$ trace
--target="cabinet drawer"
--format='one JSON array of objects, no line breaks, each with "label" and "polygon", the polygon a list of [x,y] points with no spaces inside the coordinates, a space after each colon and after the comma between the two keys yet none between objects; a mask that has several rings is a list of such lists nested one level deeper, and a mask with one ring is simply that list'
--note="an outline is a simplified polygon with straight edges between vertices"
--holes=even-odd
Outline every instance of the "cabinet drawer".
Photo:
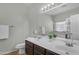
[{"label": "cabinet drawer", "polygon": [[41,53],[41,54],[45,54],[45,49],[37,45],[34,45],[34,52],[37,51]]},{"label": "cabinet drawer", "polygon": [[33,48],[33,43],[29,42],[30,41],[25,41],[26,43],[26,47],[27,45]]}]

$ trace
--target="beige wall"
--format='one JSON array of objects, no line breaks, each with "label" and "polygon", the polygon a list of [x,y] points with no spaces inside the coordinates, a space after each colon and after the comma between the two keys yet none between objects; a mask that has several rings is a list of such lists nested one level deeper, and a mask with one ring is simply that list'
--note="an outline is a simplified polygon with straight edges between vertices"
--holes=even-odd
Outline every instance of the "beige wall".
[{"label": "beige wall", "polygon": [[[9,50],[15,48],[16,44],[19,43],[24,42],[25,38],[28,36],[29,32],[29,22],[27,16],[26,18],[27,14],[27,10],[23,4],[0,4],[0,24],[5,24],[10,25],[9,34],[9,38],[5,40],[0,40],[0,50]],[[12,26],[14,27],[11,27]]]},{"label": "beige wall", "polygon": [[30,35],[32,35],[34,29],[38,29],[39,31],[39,26],[46,26],[46,29],[49,33],[49,31],[53,31],[53,22],[51,16],[50,16],[43,14],[40,13],[40,8],[41,4],[32,4],[34,5],[30,4],[32,5],[28,4],[0,4],[0,24],[6,24],[14,27],[10,27],[9,34],[9,39],[4,40],[0,40],[0,49],[4,50],[8,50],[13,49],[16,45],[17,44],[23,42],[24,42],[24,41],[26,38],[27,37]]},{"label": "beige wall", "polygon": [[40,30],[39,27],[42,26],[46,26],[46,31],[48,32],[53,31],[53,22],[51,16],[47,15],[41,13],[40,9],[41,5],[40,7],[41,4],[33,4],[30,8],[29,16],[30,14],[29,19],[30,17],[29,21],[30,19],[30,33],[32,34],[35,29],[37,29],[39,33]]}]

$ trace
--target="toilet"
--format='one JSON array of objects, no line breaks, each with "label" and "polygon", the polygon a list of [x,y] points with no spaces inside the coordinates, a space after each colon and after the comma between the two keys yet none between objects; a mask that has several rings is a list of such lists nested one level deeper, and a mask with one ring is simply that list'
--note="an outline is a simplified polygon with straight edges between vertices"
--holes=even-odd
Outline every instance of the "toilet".
[{"label": "toilet", "polygon": [[21,44],[17,44],[15,48],[19,50],[19,54],[25,54],[25,43],[19,43]]}]

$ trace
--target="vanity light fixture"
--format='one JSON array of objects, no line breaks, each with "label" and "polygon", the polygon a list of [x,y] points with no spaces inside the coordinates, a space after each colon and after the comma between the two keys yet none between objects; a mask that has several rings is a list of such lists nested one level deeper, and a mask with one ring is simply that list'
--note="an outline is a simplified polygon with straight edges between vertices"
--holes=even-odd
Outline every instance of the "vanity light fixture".
[{"label": "vanity light fixture", "polygon": [[50,9],[54,6],[54,3],[52,3],[45,5],[42,9],[41,7],[42,12],[44,12]]}]

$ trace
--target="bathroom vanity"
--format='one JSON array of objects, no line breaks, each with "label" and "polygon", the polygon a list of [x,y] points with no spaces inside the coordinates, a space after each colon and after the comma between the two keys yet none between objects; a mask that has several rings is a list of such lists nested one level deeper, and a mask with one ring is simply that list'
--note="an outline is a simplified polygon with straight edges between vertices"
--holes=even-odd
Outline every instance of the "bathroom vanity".
[{"label": "bathroom vanity", "polygon": [[31,55],[59,55],[59,54],[51,51],[40,46],[30,42],[26,40],[25,41],[26,45],[25,47],[26,51],[25,49],[26,53],[26,54]]},{"label": "bathroom vanity", "polygon": [[25,41],[25,51],[27,55],[79,55],[79,46],[75,45],[72,47],[66,46],[66,39],[57,37],[58,38],[49,39],[48,36],[45,36],[40,38],[28,37]]}]

